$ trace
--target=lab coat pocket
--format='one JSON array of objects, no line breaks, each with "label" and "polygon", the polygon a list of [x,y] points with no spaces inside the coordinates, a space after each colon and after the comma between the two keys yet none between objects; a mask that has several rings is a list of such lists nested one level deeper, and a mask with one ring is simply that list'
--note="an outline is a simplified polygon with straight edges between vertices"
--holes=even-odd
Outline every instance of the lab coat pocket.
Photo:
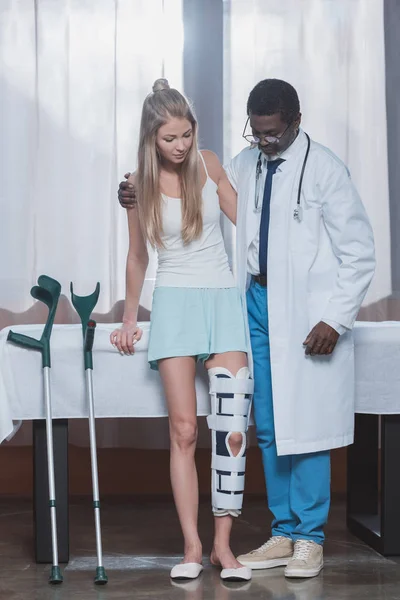
[{"label": "lab coat pocket", "polygon": [[320,229],[322,221],[322,212],[320,207],[315,207],[305,206],[301,211],[301,219],[299,220],[295,218],[293,212],[291,216],[290,235],[290,249],[292,253],[301,254],[307,254],[315,256],[317,252],[319,243]]}]

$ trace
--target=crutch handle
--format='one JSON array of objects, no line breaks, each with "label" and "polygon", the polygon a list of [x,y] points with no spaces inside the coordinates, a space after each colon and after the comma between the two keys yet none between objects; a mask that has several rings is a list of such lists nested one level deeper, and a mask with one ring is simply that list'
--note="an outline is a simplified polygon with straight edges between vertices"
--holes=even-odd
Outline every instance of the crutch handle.
[{"label": "crutch handle", "polygon": [[32,337],[22,334],[14,332],[10,330],[7,337],[7,341],[11,342],[21,347],[30,349],[40,351],[42,356],[42,367],[50,367],[50,350],[49,339],[42,336],[41,340],[38,340]]},{"label": "crutch handle", "polygon": [[86,333],[85,331],[84,350],[86,352],[91,352],[93,347],[96,324],[95,320],[90,320],[87,324]]},{"label": "crutch handle", "polygon": [[41,341],[23,334],[17,333],[10,330],[7,337],[7,341],[11,342],[22,347],[42,351],[43,349],[43,344]]}]

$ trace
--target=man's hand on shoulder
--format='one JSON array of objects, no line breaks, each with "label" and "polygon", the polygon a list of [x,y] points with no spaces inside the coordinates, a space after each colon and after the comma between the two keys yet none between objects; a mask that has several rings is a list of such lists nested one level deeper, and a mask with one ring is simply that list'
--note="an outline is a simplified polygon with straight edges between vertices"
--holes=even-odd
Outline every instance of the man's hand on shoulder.
[{"label": "man's hand on shoulder", "polygon": [[133,180],[133,176],[131,173],[127,173],[123,176],[127,179],[124,181],[120,182],[118,192],[118,199],[121,206],[126,209],[130,209],[135,207],[137,203],[136,194],[136,190],[134,186]]}]

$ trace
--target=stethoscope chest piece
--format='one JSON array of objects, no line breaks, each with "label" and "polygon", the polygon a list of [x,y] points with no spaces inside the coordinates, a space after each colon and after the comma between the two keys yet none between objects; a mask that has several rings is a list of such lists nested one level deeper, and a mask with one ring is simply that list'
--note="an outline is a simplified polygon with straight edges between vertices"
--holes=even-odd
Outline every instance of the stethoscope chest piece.
[{"label": "stethoscope chest piece", "polygon": [[298,221],[299,223],[302,222],[303,218],[303,210],[302,206],[298,205],[294,210],[293,216],[294,220]]}]

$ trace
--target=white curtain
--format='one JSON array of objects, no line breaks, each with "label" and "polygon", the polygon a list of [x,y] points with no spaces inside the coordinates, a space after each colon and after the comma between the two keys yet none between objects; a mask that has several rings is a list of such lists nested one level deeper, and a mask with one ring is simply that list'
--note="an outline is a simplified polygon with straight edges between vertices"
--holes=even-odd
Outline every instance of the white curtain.
[{"label": "white curtain", "polygon": [[249,92],[258,81],[273,77],[286,80],[296,87],[300,97],[304,127],[315,140],[329,147],[347,164],[369,214],[375,233],[377,257],[377,271],[365,301],[367,305],[391,294],[389,208],[386,125],[383,0],[231,0],[225,2],[224,115],[225,140],[224,159],[227,160],[241,150],[245,143],[241,136],[246,117],[246,103]]},{"label": "white curtain", "polygon": [[[96,318],[113,322],[121,318],[127,241],[126,219],[116,200],[117,184],[125,171],[135,169],[140,107],[155,78],[165,75],[174,87],[182,89],[183,37],[182,0],[0,0],[0,257],[0,327],[16,323],[39,322],[45,316],[35,308],[28,291],[42,272],[59,279],[67,298],[70,279],[74,281],[76,292],[83,295],[92,292],[98,279],[102,287]],[[330,147],[348,164],[372,220],[376,237],[378,270],[366,302],[373,302],[390,294],[390,244],[388,199],[384,62],[383,0],[225,0],[224,51],[224,103],[225,161],[242,149],[244,142],[241,137],[248,93],[258,81],[269,76],[289,80],[300,92],[304,126],[315,139]],[[98,445],[165,446],[169,440],[165,422],[122,421],[98,421]],[[150,309],[155,263],[153,256],[141,302],[144,309]],[[87,440],[86,423],[74,423],[71,427],[71,441],[81,443]],[[66,299],[62,300],[57,319],[60,323],[77,320]],[[29,430],[24,426],[13,443],[29,441]]]},{"label": "white curtain", "polygon": [[[127,246],[126,214],[118,205],[116,195],[118,184],[124,173],[135,169],[140,115],[143,101],[156,78],[166,76],[174,87],[182,90],[183,39],[182,0],[0,0],[0,257],[0,327],[17,323],[40,322],[45,315],[35,306],[29,292],[42,272],[59,280],[66,296],[61,302],[57,317],[59,323],[78,319],[69,304],[69,282],[74,281],[76,294],[85,295],[93,291],[98,280],[101,284],[101,294],[96,310],[98,320],[120,321],[125,290],[125,265]],[[137,439],[139,446],[143,437],[142,422],[99,422],[99,445],[116,445],[129,439]],[[150,309],[155,265],[154,255],[148,271],[141,302],[145,309]],[[72,441],[81,441],[80,424],[71,426]],[[29,431],[24,426],[14,442],[29,441]]]},{"label": "white curtain", "polygon": [[[28,292],[39,274],[45,273],[59,280],[68,296],[69,282],[74,281],[78,295],[90,293],[98,280],[102,288],[97,312],[108,313],[124,295],[124,268],[127,244],[126,216],[117,204],[116,193],[118,182],[124,173],[135,168],[139,122],[142,103],[156,78],[166,75],[175,87],[182,88],[182,64],[183,32],[181,0],[2,0],[0,4],[0,95],[2,108],[0,117],[1,145],[0,204],[1,215],[0,254],[3,258],[0,269],[0,308],[3,312],[1,326],[15,319],[7,312],[22,313],[34,303]],[[151,280],[144,290],[143,304],[149,309],[152,289]]]}]

